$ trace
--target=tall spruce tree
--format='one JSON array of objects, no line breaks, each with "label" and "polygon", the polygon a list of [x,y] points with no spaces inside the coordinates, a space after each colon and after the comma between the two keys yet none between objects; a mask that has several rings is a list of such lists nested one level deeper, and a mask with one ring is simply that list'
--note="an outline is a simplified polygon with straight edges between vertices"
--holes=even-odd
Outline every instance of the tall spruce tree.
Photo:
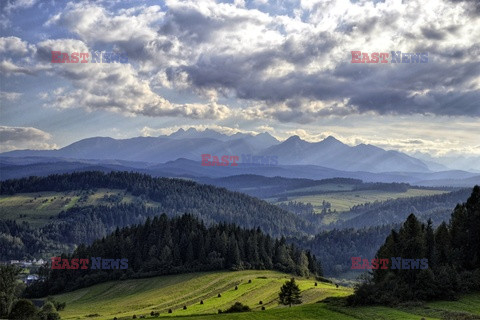
[{"label": "tall spruce tree", "polygon": [[281,288],[280,290],[279,297],[280,303],[291,306],[295,304],[300,304],[302,303],[300,290],[297,284],[296,283],[294,278],[291,278],[291,280],[286,282]]}]

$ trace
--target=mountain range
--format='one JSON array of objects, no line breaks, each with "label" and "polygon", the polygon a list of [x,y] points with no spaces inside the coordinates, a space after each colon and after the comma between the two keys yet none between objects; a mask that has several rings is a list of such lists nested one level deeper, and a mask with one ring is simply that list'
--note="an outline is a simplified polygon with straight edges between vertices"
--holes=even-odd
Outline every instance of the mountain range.
[{"label": "mountain range", "polygon": [[164,135],[156,137],[138,137],[127,139],[115,139],[107,137],[96,137],[84,139],[57,150],[19,150],[2,153],[1,157],[47,157],[85,160],[89,159],[104,160],[115,160],[141,162],[154,164],[164,163],[182,158],[195,161],[201,161],[201,154],[210,154],[220,157],[224,155],[237,155],[248,154],[262,156],[276,156],[280,165],[313,165],[343,171],[364,171],[376,173],[383,172],[431,172],[429,166],[423,161],[397,151],[388,151],[372,145],[361,144],[354,146],[347,145],[331,136],[319,142],[308,142],[297,136],[293,136],[281,142],[269,134],[265,133],[254,135],[239,133],[229,136],[210,129],[201,132],[191,128],[187,130],[181,129],[169,135]]},{"label": "mountain range", "polygon": [[[255,175],[267,177],[304,178],[308,179],[345,178],[361,179],[366,182],[404,182],[412,184],[428,186],[470,186],[480,181],[479,173],[460,170],[451,170],[428,159],[426,162],[397,151],[390,151],[368,144],[349,146],[331,136],[319,142],[308,142],[297,136],[292,136],[281,142],[266,132],[255,135],[240,133],[228,135],[209,129],[201,131],[191,128],[187,130],[181,129],[169,135],[163,135],[156,137],[138,137],[127,139],[115,139],[107,137],[94,137],[81,140],[56,150],[17,150],[0,154],[0,180],[24,177],[32,175],[44,176],[55,173],[67,173],[76,171],[97,170],[105,172],[113,171],[132,171],[145,173],[157,177],[180,177],[201,181],[205,178],[217,178],[241,175]],[[202,154],[218,155],[239,156],[239,166],[202,166]],[[278,163],[274,165],[256,165],[242,163],[242,154],[249,154],[261,157],[276,157]]]}]

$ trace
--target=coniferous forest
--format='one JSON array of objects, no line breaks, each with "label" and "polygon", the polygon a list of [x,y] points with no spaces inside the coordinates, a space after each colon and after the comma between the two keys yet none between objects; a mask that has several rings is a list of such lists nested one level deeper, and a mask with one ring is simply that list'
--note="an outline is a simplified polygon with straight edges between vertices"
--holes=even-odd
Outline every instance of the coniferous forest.
[{"label": "coniferous forest", "polygon": [[[225,222],[240,224],[245,227],[252,228],[260,227],[263,231],[273,236],[299,235],[315,231],[315,226],[309,224],[298,216],[268,203],[241,193],[180,179],[156,178],[143,174],[128,172],[116,172],[104,173],[96,171],[85,172],[8,180],[0,182],[0,195],[12,195],[18,193],[49,191],[89,190],[99,188],[120,189],[132,194],[155,202],[155,209],[147,209],[140,203],[134,203],[128,206],[118,205],[113,209],[93,207],[81,208],[72,208],[60,214],[59,218],[68,225],[65,229],[84,224],[80,233],[76,235],[72,235],[62,241],[81,243],[77,240],[88,242],[103,236],[114,230],[116,226],[123,226],[144,221],[147,217],[161,214],[176,215],[187,213],[194,214],[206,223]],[[97,226],[100,222],[100,229],[89,235],[91,228]],[[53,226],[54,228],[64,228],[61,226]],[[89,220],[97,219],[92,224]],[[102,232],[102,226],[107,232]]]},{"label": "coniferous forest", "polygon": [[[334,275],[348,272],[351,256],[371,256],[379,246],[376,258],[400,257],[428,259],[429,268],[425,270],[372,270],[370,275],[349,300],[352,304],[390,303],[414,300],[451,299],[459,293],[480,289],[479,257],[480,229],[480,189],[475,187],[467,202],[454,208],[449,224],[422,220],[411,214],[403,225],[393,223],[360,229],[353,228],[320,232],[317,225],[305,217],[315,215],[309,210],[296,214],[237,192],[177,179],[154,178],[142,174],[123,172],[82,172],[41,178],[34,177],[0,182],[0,194],[7,195],[29,192],[83,190],[105,188],[131,193],[140,200],[129,203],[112,202],[105,205],[75,206],[56,215],[45,225],[37,228],[11,220],[0,220],[0,254],[3,260],[56,252],[69,259],[99,257],[128,259],[128,270],[42,270],[45,280],[29,287],[27,293],[31,296],[41,296],[72,290],[108,280],[212,270],[272,269],[300,275]],[[384,204],[371,204],[367,211],[380,208],[383,215],[411,206],[425,213],[430,202],[446,205],[464,194],[464,189],[443,195],[389,201]],[[293,202],[289,204],[299,208],[305,205]],[[156,206],[148,205],[146,201],[154,201]]]},{"label": "coniferous forest", "polygon": [[413,214],[409,216],[398,232],[392,231],[376,254],[377,259],[396,257],[402,257],[414,259],[428,259],[428,269],[391,269],[391,259],[388,269],[373,269],[370,277],[363,283],[356,288],[355,295],[351,296],[349,300],[351,304],[395,304],[403,301],[445,299],[453,299],[457,294],[480,290],[480,186],[475,186],[471,195],[465,203],[457,205],[453,212],[449,223],[443,223],[434,230],[430,221],[426,224],[421,224]]},{"label": "coniferous forest", "polygon": [[111,270],[81,269],[67,270],[43,269],[45,280],[27,288],[27,295],[39,297],[80,288],[109,280],[133,278],[201,271],[223,270],[270,269],[291,273],[301,276],[316,276],[322,274],[321,264],[309,252],[287,243],[284,238],[274,239],[257,229],[243,229],[232,224],[223,223],[207,227],[200,221],[191,215],[186,215],[170,219],[165,214],[147,220],[144,224],[118,229],[108,236],[96,241],[89,246],[81,245],[70,255],[61,255],[67,259],[89,259],[93,257],[128,259],[128,268]]}]

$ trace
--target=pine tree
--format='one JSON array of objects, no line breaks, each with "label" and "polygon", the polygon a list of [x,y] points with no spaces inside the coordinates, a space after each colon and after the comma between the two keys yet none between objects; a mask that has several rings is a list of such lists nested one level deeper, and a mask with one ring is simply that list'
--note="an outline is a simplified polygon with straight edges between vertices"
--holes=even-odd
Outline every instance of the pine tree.
[{"label": "pine tree", "polygon": [[432,221],[430,218],[427,223],[427,226],[425,232],[425,242],[426,256],[425,256],[428,260],[428,261],[430,268],[433,268],[435,264],[434,258],[435,240],[434,233],[432,225]]},{"label": "pine tree", "polygon": [[292,306],[292,304],[300,304],[302,303],[300,290],[298,286],[295,282],[295,278],[291,278],[291,280],[286,282],[280,289],[279,298],[281,304]]}]

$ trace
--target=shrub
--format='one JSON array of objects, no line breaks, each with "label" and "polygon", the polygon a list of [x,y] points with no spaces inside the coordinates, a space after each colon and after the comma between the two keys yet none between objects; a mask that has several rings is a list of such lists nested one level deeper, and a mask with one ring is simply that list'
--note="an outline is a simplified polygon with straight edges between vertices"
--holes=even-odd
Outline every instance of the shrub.
[{"label": "shrub", "polygon": [[[60,318],[56,308],[55,307],[53,302],[47,301],[43,306],[38,314],[38,315],[41,320],[59,320]],[[93,316],[98,316],[98,314],[94,314]]]},{"label": "shrub", "polygon": [[328,279],[321,276],[319,276],[315,278],[317,279],[315,280],[322,282],[329,283],[333,283],[332,281]]},{"label": "shrub", "polygon": [[187,306],[183,306],[183,310],[187,310]]},{"label": "shrub", "polygon": [[10,318],[13,319],[23,319],[21,320],[29,319],[33,319],[35,318],[37,314],[37,310],[33,303],[29,300],[25,299],[19,299],[13,306],[10,314]]},{"label": "shrub", "polygon": [[251,311],[250,307],[239,302],[235,302],[235,304],[231,306],[231,307],[224,311],[226,313],[246,312]]},{"label": "shrub", "polygon": [[217,296],[218,298],[222,297],[220,293],[219,292]]},{"label": "shrub", "polygon": [[132,318],[135,319],[138,317],[135,315],[133,315]]},{"label": "shrub", "polygon": [[172,309],[169,309],[168,312],[169,313],[171,314],[172,313]]},{"label": "shrub", "polygon": [[265,306],[262,306],[261,310],[264,311],[266,309]]},{"label": "shrub", "polygon": [[259,301],[259,304],[262,305],[263,303],[263,301]]}]

